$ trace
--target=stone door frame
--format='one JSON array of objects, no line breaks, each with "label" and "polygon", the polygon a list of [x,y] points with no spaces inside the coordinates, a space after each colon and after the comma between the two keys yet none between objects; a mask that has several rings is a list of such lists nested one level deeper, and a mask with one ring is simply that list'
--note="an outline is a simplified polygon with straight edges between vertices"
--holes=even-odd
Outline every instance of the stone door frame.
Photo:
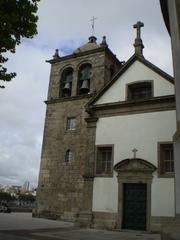
[{"label": "stone door frame", "polygon": [[122,228],[123,216],[123,200],[124,202],[123,195],[123,184],[126,183],[142,183],[147,185],[147,199],[146,220],[146,231],[150,231],[151,225],[151,221],[150,223],[151,217],[151,186],[153,177],[152,173],[156,170],[156,167],[152,164],[142,159],[138,159],[136,158],[134,159],[126,159],[120,162],[114,166],[114,169],[118,174],[117,178],[118,182],[118,203],[117,224],[117,229],[121,230]]}]

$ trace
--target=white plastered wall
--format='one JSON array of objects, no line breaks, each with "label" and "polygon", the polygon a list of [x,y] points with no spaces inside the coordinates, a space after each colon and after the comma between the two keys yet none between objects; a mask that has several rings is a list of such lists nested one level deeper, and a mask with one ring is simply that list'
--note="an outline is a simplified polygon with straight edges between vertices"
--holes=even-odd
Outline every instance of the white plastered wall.
[{"label": "white plastered wall", "polygon": [[[114,144],[114,165],[124,159],[133,157],[132,148],[138,148],[137,156],[150,162],[157,166],[158,162],[157,143],[164,141],[172,141],[172,137],[175,131],[175,111],[162,111],[164,112],[145,113],[102,118],[99,119],[97,123],[96,138],[96,145]],[[93,196],[93,211],[113,212],[117,212],[118,202],[118,192],[117,173],[114,172],[114,176],[111,178],[95,177],[94,181]],[[157,173],[155,171],[152,186],[152,216],[174,216],[174,178],[157,178]]]},{"label": "white plastered wall", "polygon": [[96,103],[97,104],[101,104],[108,103],[112,102],[125,101],[127,97],[127,85],[133,82],[151,80],[153,81],[154,95],[154,97],[174,94],[174,85],[151,69],[143,64],[137,60],[121,75],[119,79],[117,79],[115,83],[100,97]]}]

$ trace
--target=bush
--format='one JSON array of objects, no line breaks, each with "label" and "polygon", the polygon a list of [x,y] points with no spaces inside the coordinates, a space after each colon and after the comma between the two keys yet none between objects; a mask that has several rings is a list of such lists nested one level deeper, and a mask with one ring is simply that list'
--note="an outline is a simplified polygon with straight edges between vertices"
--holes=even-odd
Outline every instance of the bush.
[{"label": "bush", "polygon": [[10,201],[14,199],[14,197],[12,197],[10,193],[4,192],[0,192],[0,201]]},{"label": "bush", "polygon": [[34,202],[36,200],[35,196],[34,196],[31,194],[19,194],[18,199],[18,200],[23,201],[27,201]]}]

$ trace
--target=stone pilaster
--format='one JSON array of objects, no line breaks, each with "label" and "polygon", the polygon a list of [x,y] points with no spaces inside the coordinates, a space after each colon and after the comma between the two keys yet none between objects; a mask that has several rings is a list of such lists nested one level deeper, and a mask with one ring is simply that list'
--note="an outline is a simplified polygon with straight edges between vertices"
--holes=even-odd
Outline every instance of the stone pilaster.
[{"label": "stone pilaster", "polygon": [[90,117],[85,119],[87,123],[87,131],[88,135],[87,144],[87,158],[85,164],[85,169],[83,177],[84,179],[84,185],[83,200],[83,204],[78,217],[76,222],[82,226],[91,227],[93,223],[92,205],[93,193],[94,170],[95,160],[95,143],[96,123],[98,119],[99,118],[94,117]]},{"label": "stone pilaster", "polygon": [[176,192],[176,214],[180,216],[180,70],[179,66],[180,58],[180,4],[179,0],[173,0],[175,1],[168,0],[167,3],[168,3],[168,7],[170,24],[170,29],[172,45],[173,61],[174,68],[175,82],[176,102],[177,123],[177,131],[175,135],[174,141],[175,151],[175,172]]}]

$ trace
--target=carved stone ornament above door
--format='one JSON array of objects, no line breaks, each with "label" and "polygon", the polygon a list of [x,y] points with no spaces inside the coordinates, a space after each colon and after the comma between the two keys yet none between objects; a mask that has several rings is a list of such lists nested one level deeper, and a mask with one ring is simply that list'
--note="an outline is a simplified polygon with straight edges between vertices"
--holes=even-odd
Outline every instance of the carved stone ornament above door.
[{"label": "carved stone ornament above door", "polygon": [[131,159],[126,159],[121,161],[114,166],[114,170],[117,172],[152,172],[150,173],[154,172],[157,168],[151,163],[145,160],[138,158],[133,158]]}]

